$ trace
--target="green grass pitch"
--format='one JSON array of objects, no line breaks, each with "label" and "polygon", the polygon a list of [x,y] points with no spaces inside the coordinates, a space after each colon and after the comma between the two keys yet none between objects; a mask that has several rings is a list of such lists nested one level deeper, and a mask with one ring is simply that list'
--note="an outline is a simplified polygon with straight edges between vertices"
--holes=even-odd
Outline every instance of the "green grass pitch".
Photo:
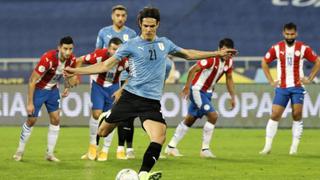
[{"label": "green grass pitch", "polygon": [[[163,180],[198,180],[227,179],[266,179],[270,180],[281,179],[320,179],[320,132],[316,129],[308,129],[304,130],[303,138],[297,156],[289,156],[288,153],[291,141],[291,130],[287,129],[280,129],[274,141],[273,150],[271,154],[267,156],[262,156],[257,153],[263,148],[265,129],[222,129],[216,128],[211,147],[217,157],[216,159],[203,159],[199,157],[199,153],[201,145],[202,129],[190,129],[186,136],[179,145],[179,150],[186,156],[177,158],[170,157],[166,159],[160,159],[153,170],[159,170],[163,171]],[[17,179],[52,179],[57,180],[78,179],[91,180],[95,179],[102,180],[113,180],[120,169],[127,168],[131,168],[137,171],[140,166],[142,157],[148,143],[148,139],[145,133],[140,128],[136,128],[134,140],[134,147],[137,158],[134,160],[117,160],[115,157],[117,138],[115,133],[112,146],[109,153],[109,159],[105,162],[97,162],[85,160],[80,160],[80,156],[87,150],[88,142],[88,128],[61,128],[58,142],[56,148],[56,155],[62,162],[56,163],[47,162],[44,158],[46,148],[47,128],[43,127],[35,127],[26,148],[26,151],[22,162],[16,162],[11,158],[17,147],[20,131],[20,127],[0,127],[0,179],[6,179],[10,180]],[[170,128],[167,134],[167,142],[171,138],[174,129]]]}]

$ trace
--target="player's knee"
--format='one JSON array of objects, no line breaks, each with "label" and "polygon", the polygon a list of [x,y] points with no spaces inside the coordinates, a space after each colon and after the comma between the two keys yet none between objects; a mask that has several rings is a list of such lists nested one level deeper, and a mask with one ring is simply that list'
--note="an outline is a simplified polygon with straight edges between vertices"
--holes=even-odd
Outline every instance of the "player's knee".
[{"label": "player's knee", "polygon": [[186,126],[191,127],[194,123],[196,120],[196,118],[192,116],[188,115],[187,116],[184,120],[183,122]]},{"label": "player's knee", "polygon": [[293,120],[298,121],[302,119],[302,112],[301,111],[297,111],[292,113]]},{"label": "player's knee", "polygon": [[214,112],[213,113],[209,113],[208,117],[208,121],[213,124],[215,124],[216,123],[219,116],[218,117],[218,113]]},{"label": "player's knee", "polygon": [[274,113],[274,111],[271,115],[271,119],[275,121],[279,121],[281,118],[281,114],[277,113]]},{"label": "player's knee", "polygon": [[106,131],[104,129],[100,128],[98,130],[98,134],[97,132],[98,136],[102,137],[106,137]]},{"label": "player's knee", "polygon": [[36,122],[36,118],[29,118],[26,122],[26,123],[28,126],[29,127],[33,127],[34,126]]},{"label": "player's knee", "polygon": [[101,113],[97,113],[93,112],[92,115],[92,117],[96,120],[98,120]]}]

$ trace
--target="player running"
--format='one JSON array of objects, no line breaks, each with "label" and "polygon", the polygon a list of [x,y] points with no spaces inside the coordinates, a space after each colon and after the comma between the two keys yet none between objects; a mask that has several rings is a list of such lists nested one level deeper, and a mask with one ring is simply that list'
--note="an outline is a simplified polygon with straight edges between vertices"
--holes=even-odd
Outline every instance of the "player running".
[{"label": "player running", "polygon": [[[262,61],[262,68],[271,86],[275,87],[275,94],[272,107],[272,113],[266,127],[266,132],[265,145],[260,154],[269,154],[271,151],[273,138],[276,134],[281,117],[290,99],[291,102],[293,123],[292,126],[292,142],[289,153],[291,155],[297,154],[299,142],[302,135],[303,127],[302,114],[305,90],[303,84],[308,84],[313,80],[320,68],[320,60],[310,47],[302,42],[295,40],[298,34],[296,25],[293,23],[284,24],[283,31],[284,40],[279,42],[271,47]],[[303,71],[303,60],[306,59],[315,64],[313,67],[309,76],[305,77]],[[277,59],[277,79],[275,82],[271,75],[268,64]]]},{"label": "player running", "polygon": [[227,56],[236,51],[232,49],[225,49],[217,51],[203,51],[183,49],[177,46],[167,38],[163,37],[157,37],[156,33],[160,23],[160,13],[158,9],[147,7],[140,11],[138,18],[139,26],[141,29],[141,35],[130,40],[121,46],[115,54],[106,61],[86,67],[76,68],[65,68],[66,75],[99,73],[108,71],[118,64],[124,58],[129,57],[129,66],[130,72],[127,85],[125,86],[121,96],[117,103],[113,106],[110,112],[104,119],[97,133],[101,136],[104,137],[111,133],[118,123],[124,121],[132,117],[139,117],[143,128],[149,136],[150,143],[144,155],[141,167],[139,173],[140,180],[156,180],[161,178],[162,173],[158,172],[148,173],[158,160],[166,135],[166,123],[162,115],[160,101],[164,84],[166,60],[168,54],[170,54],[187,59],[200,59],[218,56]]},{"label": "player running", "polygon": [[[190,68],[188,74],[187,81],[181,93],[182,97],[186,98],[190,97],[190,104],[188,109],[188,113],[184,120],[177,127],[174,134],[166,148],[165,153],[172,156],[182,156],[177,148],[178,143],[183,139],[188,130],[199,117],[200,120],[204,114],[208,118],[203,128],[202,147],[200,153],[200,157],[211,158],[215,158],[215,156],[210,149],[210,143],[218,117],[218,114],[213,106],[211,102],[212,92],[222,75],[226,74],[226,85],[231,98],[231,103],[232,109],[235,105],[235,93],[233,79],[232,77],[233,61],[230,57],[218,57],[218,56],[197,61],[197,63]],[[234,44],[232,40],[226,37],[219,42],[219,49],[234,48]]]},{"label": "player running", "polygon": [[[63,77],[63,69],[66,67],[75,67],[76,63],[76,59],[72,53],[74,47],[72,38],[68,36],[61,39],[57,50],[51,50],[46,52],[41,58],[31,75],[29,81],[28,88],[27,109],[28,117],[27,121],[23,124],[18,148],[13,158],[17,161],[21,161],[25,150],[25,146],[31,134],[33,127],[37,120],[42,105],[45,104],[50,120],[48,135],[48,142],[46,156],[46,160],[58,162],[61,161],[55,157],[54,152],[55,146],[57,141],[60,128],[60,95],[58,87],[59,86],[58,81]],[[68,85],[62,93],[62,97],[66,97],[68,94]],[[73,77],[73,82],[76,82],[77,77]],[[68,82],[70,82],[71,78]]]}]

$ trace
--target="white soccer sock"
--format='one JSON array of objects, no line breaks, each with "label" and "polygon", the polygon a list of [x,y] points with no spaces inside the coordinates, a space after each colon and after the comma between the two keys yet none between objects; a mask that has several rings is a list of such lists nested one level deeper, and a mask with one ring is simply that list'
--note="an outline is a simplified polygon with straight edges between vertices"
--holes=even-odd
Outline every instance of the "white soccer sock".
[{"label": "white soccer sock", "polygon": [[300,141],[301,135],[302,137],[303,127],[303,121],[301,120],[299,121],[293,121],[292,128],[292,143],[291,148],[297,149]]},{"label": "white soccer sock", "polygon": [[99,123],[97,119],[96,121],[91,115],[91,117],[89,121],[89,125],[90,133],[89,131],[90,135],[89,133],[90,137],[90,144],[92,144],[96,145],[96,139],[98,128]]},{"label": "white soccer sock", "polygon": [[277,121],[275,121],[271,119],[269,119],[269,120],[266,127],[266,137],[265,148],[263,149],[271,149],[272,145],[272,143],[273,139],[277,132],[279,122]]},{"label": "white soccer sock", "polygon": [[48,139],[47,154],[49,155],[53,155],[55,146],[57,141],[60,128],[60,126],[58,125],[54,125],[50,124],[49,126],[48,135]]},{"label": "white soccer sock", "polygon": [[29,127],[26,123],[26,121],[22,126],[22,130],[20,136],[19,145],[17,151],[20,152],[24,152],[26,143],[27,143],[28,139],[29,139],[32,132],[33,127]]},{"label": "white soccer sock", "polygon": [[127,148],[126,150],[127,152],[134,151],[134,149],[132,148]]},{"label": "white soccer sock", "polygon": [[112,131],[108,136],[104,138],[104,142],[102,150],[104,152],[108,152],[110,145],[111,147],[112,140],[114,133],[114,131]]},{"label": "white soccer sock", "polygon": [[124,151],[125,150],[124,146],[118,146],[117,148],[117,152]]},{"label": "white soccer sock", "polygon": [[176,128],[174,136],[173,136],[168,145],[172,147],[176,147],[177,145],[180,141],[185,135],[187,132],[189,128],[189,127],[184,124],[184,121],[183,121],[181,122],[180,122],[177,128]]},{"label": "white soccer sock", "polygon": [[214,131],[215,125],[207,121],[204,126],[203,129],[203,136],[202,141],[203,139],[202,145],[202,149],[209,149],[211,140],[212,139],[212,135]]}]

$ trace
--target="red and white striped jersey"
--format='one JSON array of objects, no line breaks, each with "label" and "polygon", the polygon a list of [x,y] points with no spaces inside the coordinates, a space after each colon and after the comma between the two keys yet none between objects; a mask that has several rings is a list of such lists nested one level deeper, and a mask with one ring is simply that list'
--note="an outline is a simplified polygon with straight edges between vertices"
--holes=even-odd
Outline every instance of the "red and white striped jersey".
[{"label": "red and white striped jersey", "polygon": [[272,46],[266,54],[264,60],[269,63],[277,59],[277,80],[279,80],[279,85],[281,88],[296,87],[301,87],[302,85],[301,79],[304,75],[303,70],[303,60],[306,59],[311,62],[315,62],[317,58],[316,54],[309,46],[304,44],[303,42],[297,41],[293,45],[289,47],[285,42],[286,41],[282,41]]},{"label": "red and white striped jersey", "polygon": [[[90,75],[91,79],[101,86],[106,87],[113,85],[111,84],[119,83],[119,78],[120,74],[123,70],[127,70],[127,72],[129,67],[128,60],[126,59],[124,59],[117,64],[119,65],[106,72],[101,73],[94,75]],[[105,61],[106,60],[110,57],[107,48],[102,48],[104,49],[97,49],[93,52],[84,56],[82,60],[84,63],[89,64],[94,64]]]},{"label": "red and white striped jersey", "polygon": [[74,55],[72,54],[69,59],[68,59],[63,62],[60,61],[58,57],[59,51],[57,50],[50,50],[45,53],[41,58],[34,70],[35,71],[41,76],[39,80],[37,81],[36,86],[38,88],[43,89],[47,89],[49,90],[57,86],[58,81],[63,77],[63,69],[68,66],[73,67],[75,67],[76,63],[76,59]]},{"label": "red and white striped jersey", "polygon": [[214,87],[216,83],[217,83],[224,73],[232,73],[233,66],[233,61],[232,59],[228,59],[224,61],[223,61],[218,57],[212,57],[214,58],[209,58],[197,61],[197,65],[202,69],[200,71],[196,73],[194,78],[192,82],[192,89],[195,90],[201,90],[205,92],[211,92]]}]

